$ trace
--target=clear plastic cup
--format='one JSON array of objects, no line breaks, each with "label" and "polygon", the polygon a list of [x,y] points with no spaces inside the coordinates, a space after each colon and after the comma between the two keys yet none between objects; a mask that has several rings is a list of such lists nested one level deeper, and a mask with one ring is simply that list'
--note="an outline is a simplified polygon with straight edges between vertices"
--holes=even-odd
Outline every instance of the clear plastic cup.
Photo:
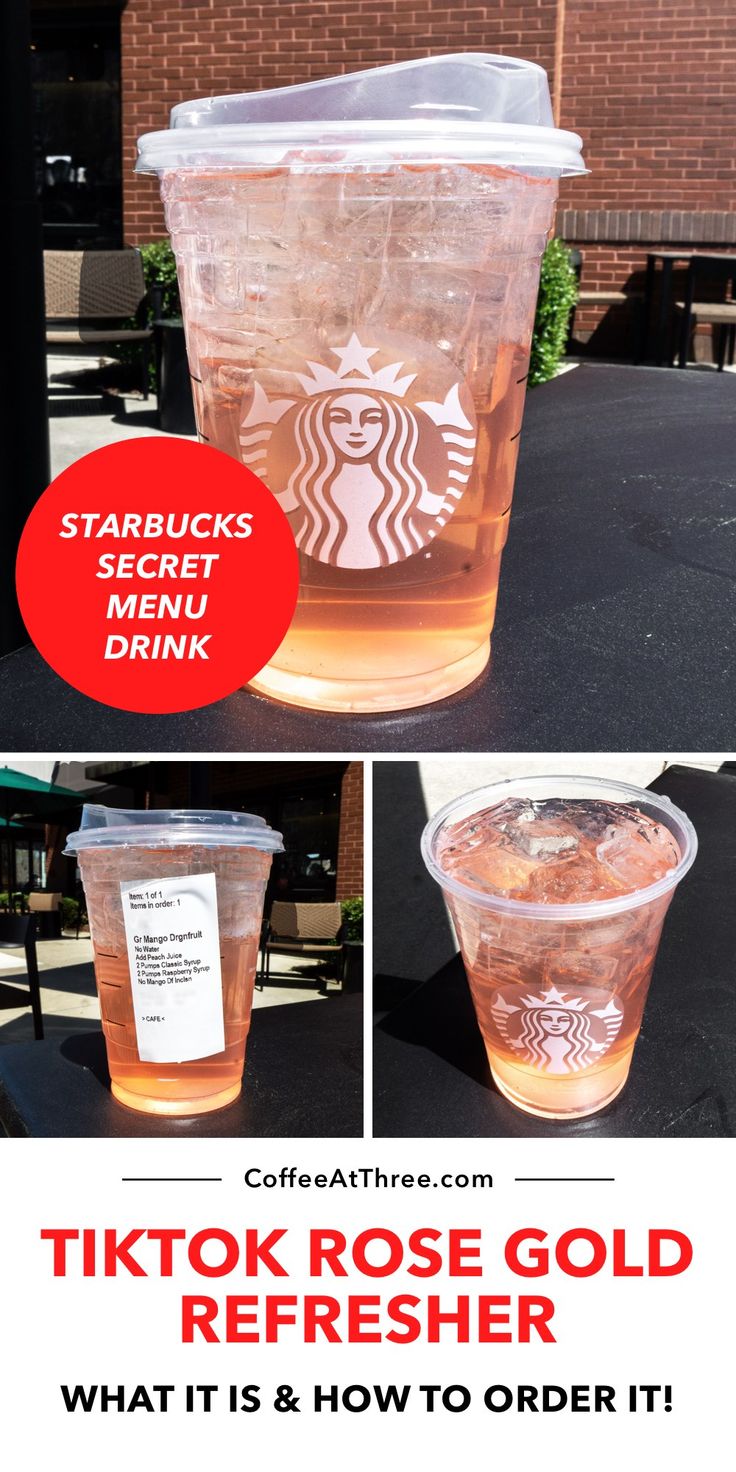
[{"label": "clear plastic cup", "polygon": [[113,1096],[130,1108],[159,1115],[192,1115],[224,1107],[240,1093],[251,1012],[266,886],[273,853],[283,851],[280,835],[255,815],[237,812],[170,810],[120,810],[85,804],[80,831],[69,835],[65,852],[77,856],[85,891]]},{"label": "clear plastic cup", "polygon": [[449,695],[474,679],[488,662],[502,550],[507,536],[541,257],[550,230],[560,176],[583,172],[578,136],[554,129],[545,72],[524,60],[472,54],[429,58],[284,89],[187,102],[172,110],[171,129],[141,138],[137,169],[157,173],[176,257],[199,434],[260,474],[289,516],[300,554],[300,594],[291,629],[252,687],[285,702],[328,710],[382,711],[415,706]]},{"label": "clear plastic cup", "polygon": [[[442,887],[455,924],[479,1026],[485,1044],[492,1076],[501,1093],[521,1110],[543,1117],[570,1120],[602,1110],[623,1089],[629,1072],[665,916],[676,887],[694,861],[698,842],[692,823],[667,798],[627,784],[595,778],[540,776],[496,783],[450,802],[428,822],[421,839],[422,855],[431,875]],[[672,870],[653,884],[605,900],[563,903],[532,902],[484,891],[448,872],[449,856],[441,854],[450,828],[509,799],[541,800],[561,798],[626,805],[669,829],[681,857]]]}]

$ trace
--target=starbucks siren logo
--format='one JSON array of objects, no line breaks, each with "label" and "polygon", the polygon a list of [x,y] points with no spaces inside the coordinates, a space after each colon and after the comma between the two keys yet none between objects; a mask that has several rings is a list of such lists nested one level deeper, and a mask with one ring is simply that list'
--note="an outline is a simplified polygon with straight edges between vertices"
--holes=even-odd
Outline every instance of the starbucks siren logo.
[{"label": "starbucks siren logo", "polygon": [[[476,440],[476,423],[469,391],[448,359],[432,349],[435,379],[438,361],[448,388],[443,401],[417,400],[413,391],[420,384],[421,373],[401,373],[407,362],[388,362],[376,368],[370,360],[389,356],[384,348],[365,346],[354,332],[345,346],[328,349],[338,368],[308,360],[308,373],[294,375],[304,390],[304,397],[270,399],[257,380],[239,432],[242,460],[265,480],[291,520],[298,548],[309,557],[339,568],[378,568],[399,562],[419,552],[441,532],[462,497],[472,469]],[[400,349],[420,362],[428,348],[403,337]]]},{"label": "starbucks siren logo", "polygon": [[527,1063],[552,1075],[578,1072],[597,1062],[610,1048],[618,1036],[624,1016],[623,1011],[610,995],[602,991],[587,991],[586,997],[560,991],[554,985],[537,995],[520,995],[520,988],[507,988],[495,994],[491,1007],[492,1015],[503,1041]]}]

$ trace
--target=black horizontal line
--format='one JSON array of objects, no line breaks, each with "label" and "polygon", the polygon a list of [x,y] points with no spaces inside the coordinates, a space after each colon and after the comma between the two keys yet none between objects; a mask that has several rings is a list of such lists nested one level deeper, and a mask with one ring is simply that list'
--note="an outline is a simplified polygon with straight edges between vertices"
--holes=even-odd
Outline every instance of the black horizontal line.
[{"label": "black horizontal line", "polygon": [[201,384],[202,380],[194,374],[190,372],[190,378],[194,381]]},{"label": "black horizontal line", "polygon": [[222,1177],[123,1177],[122,1182],[135,1182],[133,1183],[148,1182],[157,1183],[164,1182],[222,1182]]},{"label": "black horizontal line", "polygon": [[520,430],[516,432],[512,437],[511,435],[509,442],[513,442],[520,436],[521,430],[520,428]]},{"label": "black horizontal line", "polygon": [[540,1182],[544,1183],[571,1182],[615,1182],[616,1178],[610,1177],[540,1177],[518,1178],[514,1178],[516,1182]]}]

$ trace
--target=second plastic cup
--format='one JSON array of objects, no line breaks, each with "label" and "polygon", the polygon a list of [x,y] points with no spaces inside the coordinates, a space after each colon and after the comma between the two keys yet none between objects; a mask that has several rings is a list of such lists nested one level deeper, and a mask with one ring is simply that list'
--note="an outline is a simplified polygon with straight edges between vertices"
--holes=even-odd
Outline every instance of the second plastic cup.
[{"label": "second plastic cup", "polygon": [[291,629],[252,687],[288,703],[339,711],[395,710],[436,700],[468,685],[488,663],[502,549],[506,543],[542,253],[550,231],[560,176],[584,172],[578,136],[554,129],[546,76],[538,66],[513,58],[471,54],[427,58],[294,87],[183,103],[172,112],[171,129],[140,139],[138,170],[158,173],[177,266],[200,436],[250,466],[263,478],[289,517],[300,555],[300,594]]},{"label": "second plastic cup", "polygon": [[[430,873],[440,883],[453,916],[478,1021],[495,1083],[508,1100],[527,1113],[555,1119],[578,1118],[598,1111],[613,1100],[627,1081],[665,916],[676,887],[695,859],[697,838],[689,819],[665,797],[622,783],[595,778],[542,776],[503,782],[470,793],[448,804],[427,824],[422,837],[422,853]],[[479,890],[448,873],[441,863],[442,835],[455,824],[510,799],[563,799],[627,804],[671,830],[681,858],[667,877],[636,891],[600,901],[573,903],[528,902]],[[575,1063],[554,1062],[564,1055]]]},{"label": "second plastic cup", "polygon": [[85,891],[112,1091],[119,1101],[134,1109],[160,1115],[190,1115],[217,1109],[231,1102],[240,1093],[260,939],[265,889],[274,852],[282,851],[281,837],[257,816],[236,812],[166,810],[128,811],[85,804],[80,831],[68,836],[66,852],[77,856]]}]

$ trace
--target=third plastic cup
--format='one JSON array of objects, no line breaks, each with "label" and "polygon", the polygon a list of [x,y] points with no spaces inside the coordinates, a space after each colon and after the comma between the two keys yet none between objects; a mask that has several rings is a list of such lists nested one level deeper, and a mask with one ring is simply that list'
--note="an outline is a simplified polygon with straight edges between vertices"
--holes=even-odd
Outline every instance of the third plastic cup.
[{"label": "third plastic cup", "polygon": [[259,817],[239,812],[168,810],[120,810],[85,804],[80,831],[69,835],[66,852],[77,856],[84,885],[112,1090],[117,1099],[131,1108],[160,1115],[191,1115],[223,1107],[239,1095],[250,1022],[266,885],[274,852],[282,851],[281,837]]},{"label": "third plastic cup", "polygon": [[[493,1079],[502,1093],[521,1110],[543,1117],[567,1120],[591,1114],[611,1102],[626,1084],[664,921],[676,887],[694,861],[698,842],[691,822],[666,797],[622,783],[595,778],[543,776],[497,783],[448,803],[427,825],[422,836],[422,853],[430,873],[442,887],[454,922]],[[604,842],[611,842],[611,817],[651,820],[673,856],[670,869],[657,880],[602,899],[575,901],[576,869],[565,861],[565,845],[571,845],[570,826],[563,823],[561,838],[547,821],[535,838],[531,804],[554,800],[557,812],[577,812],[592,832],[599,825]],[[545,885],[544,862],[558,858],[564,902],[522,900],[484,886],[481,875],[497,873],[508,888],[525,886],[536,867]],[[489,840],[490,862],[483,838],[495,807],[518,800],[522,803],[521,847],[502,831],[512,809],[505,808]],[[457,833],[462,847],[468,843],[479,878],[471,883],[459,876]],[[594,838],[582,863],[595,864]],[[650,857],[645,843],[642,874],[646,873]]]},{"label": "third plastic cup", "polygon": [[502,549],[507,537],[541,258],[551,225],[560,176],[584,172],[578,136],[554,129],[546,76],[538,66],[512,58],[471,54],[428,58],[273,91],[198,100],[174,108],[169,130],[140,139],[138,170],[158,173],[177,266],[200,436],[256,470],[288,514],[300,553],[300,595],[293,622],[282,644],[251,685],[282,701],[327,710],[388,711],[435,701],[469,684],[488,663]]}]

